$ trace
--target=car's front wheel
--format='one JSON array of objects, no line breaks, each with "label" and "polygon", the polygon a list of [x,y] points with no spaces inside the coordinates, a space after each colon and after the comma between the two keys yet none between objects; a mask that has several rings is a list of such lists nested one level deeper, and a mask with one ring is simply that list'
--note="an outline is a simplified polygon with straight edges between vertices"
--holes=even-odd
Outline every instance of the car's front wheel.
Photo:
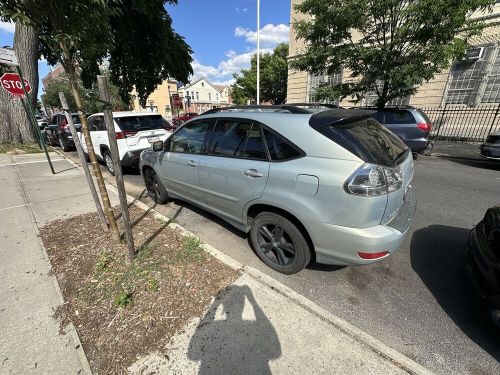
[{"label": "car's front wheel", "polygon": [[167,203],[168,199],[168,195],[167,191],[165,187],[156,173],[152,168],[146,168],[143,173],[144,180],[148,194],[152,198],[154,202],[161,204]]},{"label": "car's front wheel", "polygon": [[279,272],[286,274],[291,274],[299,272],[309,264],[311,257],[311,253],[309,245],[304,235],[298,227],[284,216],[271,212],[264,212],[257,215],[253,221],[250,233],[250,239],[255,250],[260,259],[271,268]]}]

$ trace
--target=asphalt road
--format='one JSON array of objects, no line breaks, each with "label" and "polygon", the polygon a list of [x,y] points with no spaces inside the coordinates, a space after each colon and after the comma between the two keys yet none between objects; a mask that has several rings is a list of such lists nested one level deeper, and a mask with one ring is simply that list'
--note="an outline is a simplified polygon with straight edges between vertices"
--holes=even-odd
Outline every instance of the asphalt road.
[{"label": "asphalt road", "polygon": [[[358,267],[338,267],[313,265],[298,274],[287,276],[274,272],[259,261],[249,246],[246,236],[215,217],[190,205],[176,201],[156,209],[175,219],[180,224],[201,237],[208,243],[225,252],[242,263],[254,266],[395,349],[439,374],[500,374],[500,331],[493,326],[477,300],[466,274],[463,250],[468,231],[480,220],[488,207],[500,202],[500,164],[428,156],[419,158],[415,163],[415,175],[413,183],[417,193],[418,202],[416,218],[410,233],[399,251],[387,259],[373,265]],[[129,170],[125,178],[128,194],[138,196],[144,188],[141,176]],[[105,172],[106,179],[114,184],[114,178]],[[68,155],[76,159],[76,152]]]}]

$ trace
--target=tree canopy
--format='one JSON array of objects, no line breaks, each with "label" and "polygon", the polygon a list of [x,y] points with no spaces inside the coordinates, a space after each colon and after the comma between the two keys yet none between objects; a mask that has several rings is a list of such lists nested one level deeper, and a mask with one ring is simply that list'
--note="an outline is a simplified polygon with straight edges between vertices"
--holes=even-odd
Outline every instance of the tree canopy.
[{"label": "tree canopy", "polygon": [[433,78],[435,74],[449,66],[452,60],[463,56],[468,46],[468,39],[472,36],[479,34],[484,26],[481,20],[469,18],[474,11],[489,9],[496,2],[492,0],[323,0],[304,0],[294,7],[299,12],[309,16],[294,23],[298,38],[305,40],[305,51],[290,61],[291,67],[313,73],[332,75],[345,68],[350,74],[350,80],[331,86],[326,84],[320,87],[317,92],[318,99],[336,99],[352,96],[355,102],[361,100],[368,93],[375,93],[378,99],[376,103],[377,107],[384,107],[390,100],[414,94],[420,84]]},{"label": "tree canopy", "polygon": [[[276,46],[272,53],[267,53],[261,54],[260,65],[260,100],[266,102],[271,102],[274,104],[281,104],[286,101],[288,69],[287,59],[288,53],[288,44],[282,43]],[[237,104],[246,104],[247,100],[256,101],[256,89],[257,55],[255,54],[251,60],[251,65],[249,69],[242,69],[240,74],[234,74],[235,82],[232,88],[232,95],[233,101]]]},{"label": "tree canopy", "polygon": [[99,71],[99,64],[108,58],[111,81],[118,86],[123,100],[128,101],[130,93],[135,85],[141,103],[145,105],[146,99],[165,78],[169,77],[185,82],[192,73],[191,62],[191,50],[183,38],[172,29],[172,20],[163,6],[167,3],[175,4],[178,0],[43,0],[3,0],[0,4],[0,15],[5,19],[30,25],[38,30],[41,46],[41,53],[51,65],[61,62],[69,75],[76,65],[81,71],[81,78],[86,87],[90,87]]}]

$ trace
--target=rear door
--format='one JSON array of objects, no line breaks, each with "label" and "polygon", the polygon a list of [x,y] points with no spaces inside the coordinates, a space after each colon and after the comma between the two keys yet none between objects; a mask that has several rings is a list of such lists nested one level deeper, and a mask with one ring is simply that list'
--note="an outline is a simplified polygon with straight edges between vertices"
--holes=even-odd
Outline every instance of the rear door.
[{"label": "rear door", "polygon": [[265,189],[269,173],[269,161],[260,125],[247,120],[229,119],[220,119],[216,123],[207,148],[207,154],[200,157],[199,165],[199,183],[202,196],[202,203],[211,210],[230,221],[241,222],[243,209],[247,203],[260,197]]}]

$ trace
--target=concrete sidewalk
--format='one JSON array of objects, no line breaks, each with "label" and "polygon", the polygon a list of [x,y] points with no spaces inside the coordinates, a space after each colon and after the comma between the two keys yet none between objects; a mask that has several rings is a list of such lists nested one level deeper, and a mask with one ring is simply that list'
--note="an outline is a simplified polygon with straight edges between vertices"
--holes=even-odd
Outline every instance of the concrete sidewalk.
[{"label": "concrete sidewalk", "polygon": [[[207,250],[227,264],[242,271],[242,276],[208,307],[204,317],[194,319],[169,342],[166,356],[154,352],[138,360],[130,369],[131,373],[190,374],[319,374],[429,374],[426,369],[344,321],[334,316],[275,280],[252,268],[239,264],[228,256],[207,245]],[[49,266],[37,235],[37,228],[51,220],[93,211],[94,207],[82,172],[67,161],[55,156],[56,175],[52,175],[40,155],[0,157],[0,172],[2,187],[0,199],[0,282],[4,287],[0,291],[0,374],[16,373],[75,374],[90,371],[75,333],[59,335],[57,322],[52,318],[53,310],[62,300],[54,277],[48,276]],[[116,196],[109,187],[111,201],[116,205]]]}]

